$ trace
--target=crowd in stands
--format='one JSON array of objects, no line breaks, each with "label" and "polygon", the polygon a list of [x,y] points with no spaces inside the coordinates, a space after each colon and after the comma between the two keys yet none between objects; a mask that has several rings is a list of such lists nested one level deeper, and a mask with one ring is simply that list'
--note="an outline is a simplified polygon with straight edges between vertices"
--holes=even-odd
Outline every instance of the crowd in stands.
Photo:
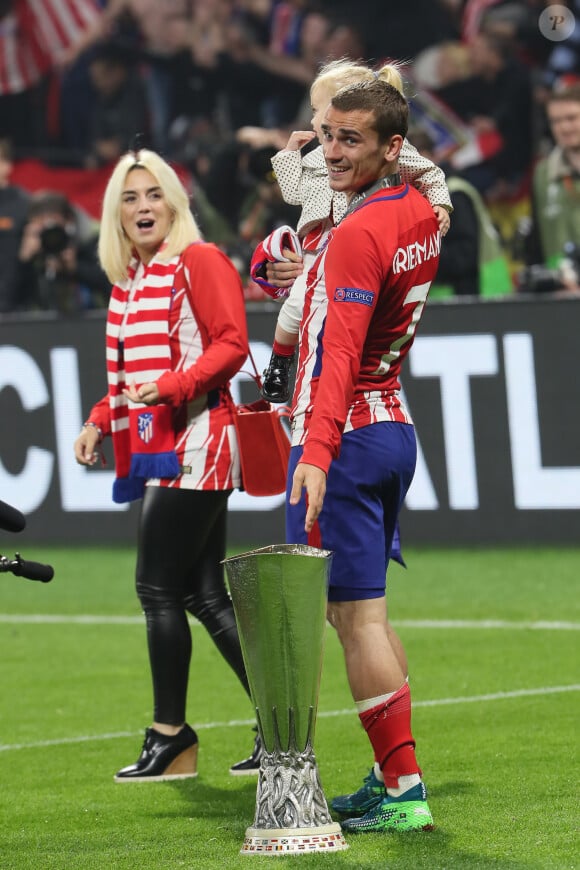
[{"label": "crowd in stands", "polygon": [[[473,209],[458,229],[481,232],[481,207],[495,226],[511,276],[510,292],[527,291],[532,263],[556,272],[551,289],[574,285],[558,280],[559,259],[569,260],[569,245],[580,241],[564,227],[579,227],[580,195],[576,195],[580,143],[562,139],[561,107],[555,131],[550,112],[554,93],[570,87],[571,103],[578,102],[580,74],[580,1],[566,2],[573,24],[563,40],[541,16],[551,5],[543,0],[408,0],[395,8],[381,0],[83,0],[0,0],[0,312],[53,309],[68,312],[106,306],[108,292],[95,254],[100,198],[111,164],[139,140],[179,167],[191,190],[193,210],[205,237],[225,249],[245,278],[254,246],[273,228],[297,222],[297,207],[284,203],[270,161],[294,129],[310,129],[309,86],[321,64],[336,57],[362,60],[374,66],[392,59],[401,61],[412,112],[411,143],[415,135],[450,177],[461,179],[462,211]],[[550,207],[535,170],[556,148],[560,157],[544,185],[562,184],[564,192],[556,204],[565,215],[557,240],[568,250],[542,255],[540,210]],[[61,250],[47,252],[43,228],[62,222]],[[260,288],[247,279],[247,300],[265,298]]]}]

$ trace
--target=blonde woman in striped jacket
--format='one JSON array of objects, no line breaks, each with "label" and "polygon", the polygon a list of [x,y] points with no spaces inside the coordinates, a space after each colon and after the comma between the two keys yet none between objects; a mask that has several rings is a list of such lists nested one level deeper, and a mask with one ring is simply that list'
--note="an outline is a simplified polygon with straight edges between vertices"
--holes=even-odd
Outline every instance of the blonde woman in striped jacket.
[{"label": "blonde woman in striped jacket", "polygon": [[240,482],[239,459],[227,384],[247,359],[248,341],[242,285],[234,265],[215,245],[203,242],[191,212],[188,194],[175,172],[156,152],[142,150],[124,155],[114,168],[105,193],[99,243],[100,262],[113,285],[106,329],[107,395],[94,405],[73,448],[78,463],[91,467],[97,459],[99,442],[110,435],[115,459],[114,502],[141,500],[135,585],[145,616],[153,689],[153,716],[139,760],[116,773],[116,782],[147,782],[196,776],[198,738],[185,719],[191,648],[188,611],[202,622],[249,695],[249,690],[232,605],[226,589],[221,561],[225,558],[227,499]]}]

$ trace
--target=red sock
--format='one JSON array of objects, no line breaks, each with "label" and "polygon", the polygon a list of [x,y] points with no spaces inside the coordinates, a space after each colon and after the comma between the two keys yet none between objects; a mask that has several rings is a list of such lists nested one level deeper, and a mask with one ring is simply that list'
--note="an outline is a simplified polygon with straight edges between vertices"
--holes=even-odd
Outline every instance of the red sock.
[{"label": "red sock", "polygon": [[415,756],[415,743],[411,731],[411,701],[409,685],[406,683],[387,701],[358,715],[374,749],[375,757],[383,773],[386,787],[397,788],[399,776],[417,773],[422,775]]},{"label": "red sock", "polygon": [[272,351],[279,356],[286,357],[290,357],[294,355],[295,345],[290,345],[281,343],[274,339]]}]

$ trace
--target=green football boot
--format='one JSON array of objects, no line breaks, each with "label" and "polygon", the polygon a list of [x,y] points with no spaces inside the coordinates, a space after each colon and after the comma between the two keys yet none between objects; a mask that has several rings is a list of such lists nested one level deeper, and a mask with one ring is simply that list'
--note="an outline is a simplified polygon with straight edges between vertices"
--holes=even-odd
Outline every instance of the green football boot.
[{"label": "green football boot", "polygon": [[426,791],[423,782],[408,790],[399,797],[393,797],[387,794],[380,801],[361,817],[345,819],[341,824],[342,830],[346,833],[386,832],[397,831],[403,832],[416,831],[429,831],[434,829],[433,819],[426,800]]},{"label": "green football boot", "polygon": [[365,778],[362,786],[355,793],[335,797],[331,801],[331,808],[337,813],[343,816],[354,817],[363,815],[376,806],[386,797],[385,784],[376,778],[373,767],[370,771]]}]

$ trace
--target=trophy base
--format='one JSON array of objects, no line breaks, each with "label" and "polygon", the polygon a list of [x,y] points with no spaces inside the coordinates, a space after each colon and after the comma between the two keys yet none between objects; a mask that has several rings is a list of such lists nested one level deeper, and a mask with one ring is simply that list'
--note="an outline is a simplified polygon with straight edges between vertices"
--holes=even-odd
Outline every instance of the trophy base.
[{"label": "trophy base", "polygon": [[348,849],[338,822],[326,825],[308,828],[283,828],[265,829],[250,827],[246,830],[245,840],[239,854],[275,855],[320,852],[336,852]]}]

